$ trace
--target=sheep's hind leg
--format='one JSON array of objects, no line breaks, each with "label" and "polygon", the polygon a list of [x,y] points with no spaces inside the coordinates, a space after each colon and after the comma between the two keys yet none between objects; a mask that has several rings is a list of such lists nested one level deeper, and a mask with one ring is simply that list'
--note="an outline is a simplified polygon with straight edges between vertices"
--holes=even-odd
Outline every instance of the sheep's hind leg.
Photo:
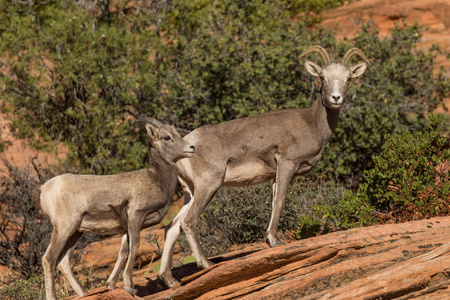
[{"label": "sheep's hind leg", "polygon": [[79,282],[74,275],[70,265],[70,260],[74,251],[76,242],[80,239],[82,235],[83,234],[77,231],[71,237],[68,243],[72,244],[72,246],[67,252],[60,262],[59,267],[71,286],[77,294],[77,295],[81,297],[88,294],[87,290],[83,288]]}]

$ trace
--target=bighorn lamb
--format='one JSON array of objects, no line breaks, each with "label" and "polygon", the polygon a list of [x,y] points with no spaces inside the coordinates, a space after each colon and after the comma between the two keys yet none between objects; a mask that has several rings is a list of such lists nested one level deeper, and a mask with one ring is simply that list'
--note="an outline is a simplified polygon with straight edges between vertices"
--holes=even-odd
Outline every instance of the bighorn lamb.
[{"label": "bighorn lamb", "polygon": [[366,69],[366,63],[349,66],[350,58],[356,55],[370,63],[362,51],[356,48],[350,49],[343,58],[341,63],[332,62],[325,49],[319,46],[312,46],[303,53],[300,58],[314,52],[320,54],[324,61],[323,67],[307,60],[305,64],[307,71],[321,80],[321,87],[315,103],[309,108],[281,110],[213,125],[202,126],[188,134],[185,139],[196,145],[197,155],[189,159],[183,159],[177,162],[179,178],[185,192],[185,204],[166,230],[165,244],[161,263],[160,276],[170,288],[177,283],[171,273],[172,257],[175,243],[182,229],[185,233],[199,267],[208,267],[213,264],[205,255],[196,234],[196,226],[200,215],[220,186],[242,187],[255,185],[274,179],[272,213],[267,232],[266,242],[272,247],[282,244],[278,238],[276,233],[281,211],[285,201],[288,185],[293,177],[310,171],[321,158],[323,150],[336,128],[340,109],[344,102],[347,88],[351,79],[362,75]]},{"label": "bighorn lamb", "polygon": [[123,233],[122,245],[117,265],[108,282],[108,286],[114,289],[119,270],[125,260],[127,261],[124,272],[124,288],[134,295],[132,276],[132,271],[139,245],[139,234],[140,230],[160,222],[166,213],[177,186],[177,170],[176,163],[179,159],[191,157],[195,152],[195,147],[189,142],[181,137],[174,127],[166,125],[152,118],[142,118],[137,121],[146,123],[146,129],[150,139],[150,168],[112,175],[81,175],[65,174],[54,177],[35,190],[34,197],[43,211],[51,220],[53,227],[50,243],[42,260],[44,271],[46,295],[47,299],[56,299],[54,280],[55,267],[59,264],[60,268],[77,294],[83,297],[87,292],[76,279],[70,267],[70,258],[76,243],[84,232],[103,234]]}]

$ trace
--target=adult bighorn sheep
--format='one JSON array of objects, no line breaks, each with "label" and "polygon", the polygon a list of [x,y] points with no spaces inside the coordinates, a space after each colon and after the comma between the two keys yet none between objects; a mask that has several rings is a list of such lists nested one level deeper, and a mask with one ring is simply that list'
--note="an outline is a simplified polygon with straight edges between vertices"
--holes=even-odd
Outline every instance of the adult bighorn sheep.
[{"label": "adult bighorn sheep", "polygon": [[315,103],[309,108],[281,110],[213,125],[202,126],[188,134],[185,139],[196,145],[197,155],[189,159],[183,159],[177,162],[179,177],[185,193],[185,204],[166,230],[165,244],[161,263],[160,276],[169,287],[177,284],[171,273],[172,257],[175,243],[182,229],[185,233],[199,267],[208,267],[213,264],[205,255],[196,234],[196,226],[200,215],[220,186],[242,187],[255,185],[274,179],[272,213],[267,232],[266,242],[272,247],[282,244],[278,238],[276,233],[281,211],[285,201],[288,186],[293,176],[303,174],[311,170],[321,158],[323,150],[336,128],[340,109],[344,102],[347,88],[351,79],[362,75],[366,69],[366,63],[349,66],[351,57],[357,55],[370,64],[363,52],[356,48],[350,49],[343,58],[341,63],[333,62],[325,49],[320,46],[312,46],[303,53],[300,58],[314,52],[320,54],[324,61],[323,67],[307,60],[305,64],[307,71],[321,80],[321,87]]},{"label": "adult bighorn sheep", "polygon": [[125,260],[127,261],[124,272],[124,288],[134,295],[134,289],[132,279],[132,271],[139,245],[139,233],[141,229],[159,223],[166,213],[177,186],[177,170],[176,163],[179,159],[191,157],[195,152],[195,147],[188,141],[182,138],[173,126],[169,126],[151,118],[142,118],[137,121],[144,123],[150,139],[150,168],[112,175],[83,175],[65,174],[54,177],[35,190],[34,197],[44,213],[48,216],[53,226],[51,241],[43,257],[42,262],[44,270],[46,295],[46,299],[56,299],[54,280],[55,267],[58,265],[79,297],[88,294],[76,279],[70,267],[70,259],[76,243],[84,232],[103,234],[124,233],[118,260],[115,268],[108,280],[108,287],[115,288],[118,274]]}]

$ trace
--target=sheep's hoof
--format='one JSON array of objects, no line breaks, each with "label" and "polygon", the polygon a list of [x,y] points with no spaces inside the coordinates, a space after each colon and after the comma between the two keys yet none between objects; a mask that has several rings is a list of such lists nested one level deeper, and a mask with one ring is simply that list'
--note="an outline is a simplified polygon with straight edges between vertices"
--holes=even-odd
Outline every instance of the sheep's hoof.
[{"label": "sheep's hoof", "polygon": [[124,287],[124,289],[130,293],[130,294],[134,296],[135,294],[135,292],[133,288],[129,287]]},{"label": "sheep's hoof", "polygon": [[278,239],[274,242],[272,244],[269,240],[269,238],[266,238],[266,243],[272,248],[285,245],[285,243]]},{"label": "sheep's hoof", "polygon": [[200,261],[196,265],[200,268],[204,268],[204,269],[214,265],[214,263],[208,259],[204,259],[206,260]]},{"label": "sheep's hoof", "polygon": [[179,283],[178,281],[173,278],[173,276],[161,275],[161,274],[157,276],[170,288],[172,288]]},{"label": "sheep's hoof", "polygon": [[271,248],[275,247],[287,245],[285,243],[281,241],[278,241],[272,245],[270,245]]}]

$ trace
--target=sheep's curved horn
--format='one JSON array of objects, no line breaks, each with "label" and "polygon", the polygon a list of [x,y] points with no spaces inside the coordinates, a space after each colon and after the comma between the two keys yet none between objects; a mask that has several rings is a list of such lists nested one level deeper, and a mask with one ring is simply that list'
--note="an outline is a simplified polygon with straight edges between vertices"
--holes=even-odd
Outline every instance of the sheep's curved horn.
[{"label": "sheep's curved horn", "polygon": [[158,128],[164,125],[162,122],[156,119],[148,117],[140,117],[140,118],[136,120],[136,122],[141,123],[148,123]]},{"label": "sheep's curved horn", "polygon": [[310,47],[302,53],[299,57],[300,58],[301,58],[313,52],[316,52],[320,54],[324,61],[325,66],[326,65],[331,63],[331,60],[329,55],[326,50],[322,47],[318,45],[315,45]]},{"label": "sheep's curved horn", "polygon": [[350,60],[350,58],[356,55],[360,56],[363,60],[369,64],[370,64],[370,62],[363,52],[360,49],[356,48],[352,48],[347,51],[342,59],[342,64],[346,66],[347,66]]}]

